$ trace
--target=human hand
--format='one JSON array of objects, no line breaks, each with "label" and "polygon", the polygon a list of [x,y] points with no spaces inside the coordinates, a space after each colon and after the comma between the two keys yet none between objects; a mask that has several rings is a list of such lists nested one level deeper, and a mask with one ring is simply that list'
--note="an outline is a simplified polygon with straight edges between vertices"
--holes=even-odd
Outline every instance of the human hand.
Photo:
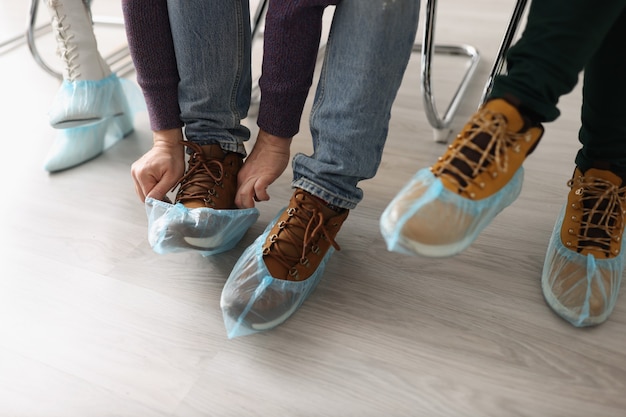
[{"label": "human hand", "polygon": [[238,188],[234,203],[240,208],[251,208],[255,206],[255,201],[266,201],[270,199],[267,189],[284,171],[289,163],[291,138],[285,138],[272,135],[262,130],[260,130],[254,146],[251,152],[245,161],[238,175]]},{"label": "human hand", "polygon": [[176,184],[183,176],[185,168],[184,147],[182,144],[183,137],[181,129],[173,129],[153,132],[153,147],[140,158],[131,165],[131,175],[134,181],[136,192],[143,203],[147,197],[163,200],[166,195]]}]

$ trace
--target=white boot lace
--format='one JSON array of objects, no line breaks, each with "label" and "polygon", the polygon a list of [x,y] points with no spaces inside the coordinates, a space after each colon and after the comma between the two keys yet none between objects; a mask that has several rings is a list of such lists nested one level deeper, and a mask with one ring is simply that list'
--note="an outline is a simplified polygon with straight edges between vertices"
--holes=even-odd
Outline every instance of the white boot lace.
[{"label": "white boot lace", "polygon": [[77,46],[71,42],[75,36],[69,31],[70,25],[65,23],[66,15],[59,12],[59,8],[63,5],[60,0],[47,0],[48,5],[54,12],[51,21],[54,34],[57,44],[57,54],[62,60],[64,64],[63,77],[67,80],[71,82],[76,80],[81,74],[78,72],[79,64],[75,61],[78,57]]}]

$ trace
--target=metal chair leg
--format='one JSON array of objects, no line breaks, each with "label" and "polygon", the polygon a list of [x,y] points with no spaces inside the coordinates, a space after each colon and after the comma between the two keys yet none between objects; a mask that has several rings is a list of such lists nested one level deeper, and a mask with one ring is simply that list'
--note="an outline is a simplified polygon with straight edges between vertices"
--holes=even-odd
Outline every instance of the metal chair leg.
[{"label": "metal chair leg", "polygon": [[[434,141],[445,144],[451,132],[450,126],[456,114],[459,105],[474,74],[480,59],[480,55],[477,49],[470,45],[435,45],[434,38],[436,18],[436,10],[437,4],[436,0],[426,0],[426,14],[423,35],[423,42],[414,46],[414,52],[421,52],[421,86],[424,108],[427,119],[434,130]],[[432,85],[432,74],[431,67],[433,52],[448,55],[457,55],[469,57],[469,63],[458,87],[442,117],[437,110]]]},{"label": "metal chair leg", "polygon": [[268,3],[269,5],[269,0],[261,0],[258,5],[252,20],[252,38],[253,40],[260,31],[261,25],[267,11]]},{"label": "metal chair leg", "polygon": [[483,91],[481,98],[480,104],[484,103],[487,97],[490,93],[492,89],[494,80],[496,76],[504,72],[504,69],[506,54],[511,45],[511,44],[516,33],[527,6],[527,0],[518,0],[515,6],[513,13],[506,31],[498,51],[497,56]]},{"label": "metal chair leg", "polygon": [[[474,74],[480,58],[479,52],[471,45],[435,45],[434,38],[436,15],[436,0],[427,0],[425,25],[422,45],[418,44],[414,45],[414,52],[421,52],[421,66],[422,70],[421,81],[423,99],[426,116],[434,131],[434,141],[441,143],[446,143],[451,132],[450,126],[456,114],[459,105]],[[431,79],[432,75],[431,68],[433,52],[449,55],[460,55],[468,57],[470,60],[463,77],[454,95],[443,116],[439,114],[436,107]],[[494,78],[503,71],[506,53],[512,42],[526,7],[527,0],[518,0],[515,7],[487,82],[480,100],[479,105],[483,103],[491,90]]]}]

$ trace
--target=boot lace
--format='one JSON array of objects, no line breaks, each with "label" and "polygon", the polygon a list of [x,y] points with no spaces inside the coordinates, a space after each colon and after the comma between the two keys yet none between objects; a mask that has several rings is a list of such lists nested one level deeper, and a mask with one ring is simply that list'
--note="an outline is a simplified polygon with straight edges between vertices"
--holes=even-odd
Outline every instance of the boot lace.
[{"label": "boot lace", "polygon": [[611,242],[621,240],[623,216],[626,211],[626,187],[619,187],[607,180],[595,177],[579,177],[568,181],[568,187],[576,187],[575,194],[580,197],[580,206],[576,205],[582,212],[578,231],[569,230],[578,237],[578,247],[576,251],[580,252],[587,247],[594,247],[599,249],[608,257],[616,255],[619,251],[611,253]]},{"label": "boot lace", "polygon": [[183,203],[190,200],[203,200],[208,207],[215,206],[215,200],[218,196],[216,187],[223,187],[224,167],[221,161],[214,159],[207,159],[204,154],[199,144],[183,140],[182,144],[190,148],[193,152],[190,157],[188,163],[187,171],[177,184],[173,187],[172,192],[176,187],[180,186],[179,190],[176,197],[176,202]]},{"label": "boot lace", "polygon": [[51,23],[57,45],[56,54],[61,58],[64,63],[64,78],[71,82],[75,81],[80,75],[78,71],[79,65],[75,62],[78,56],[76,44],[71,43],[75,35],[68,31],[70,26],[66,22],[67,15],[59,15],[59,8],[62,2],[58,0],[48,0],[49,7],[54,10],[54,14],[51,19]]},{"label": "boot lace", "polygon": [[505,117],[501,114],[493,112],[487,109],[483,109],[474,115],[468,124],[468,128],[464,129],[441,159],[433,171],[434,175],[448,174],[457,182],[460,192],[464,191],[471,184],[481,188],[486,187],[483,182],[478,183],[475,179],[490,167],[494,167],[498,170],[492,170],[491,177],[496,178],[499,172],[506,172],[508,168],[509,150],[520,152],[519,140],[529,142],[532,138],[529,132],[513,134],[507,131],[507,122]]},{"label": "boot lace", "polygon": [[289,217],[287,221],[282,221],[278,224],[279,232],[269,237],[270,245],[263,249],[263,255],[274,259],[286,268],[293,279],[298,280],[298,271],[294,266],[298,264],[308,265],[309,261],[307,257],[309,251],[319,255],[320,248],[317,244],[320,238],[326,239],[337,250],[341,249],[326,228],[326,221],[322,212],[312,203],[306,201],[311,197],[305,197],[305,200],[295,199],[295,207],[288,207],[287,212]]}]

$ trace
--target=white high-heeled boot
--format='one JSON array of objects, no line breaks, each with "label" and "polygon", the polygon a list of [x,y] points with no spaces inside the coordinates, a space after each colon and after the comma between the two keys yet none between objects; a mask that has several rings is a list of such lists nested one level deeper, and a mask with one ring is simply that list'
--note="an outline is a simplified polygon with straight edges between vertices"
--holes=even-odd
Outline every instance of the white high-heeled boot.
[{"label": "white high-heeled boot", "polygon": [[51,124],[54,128],[63,129],[97,122],[109,116],[121,115],[124,111],[124,102],[123,91],[119,84],[119,80],[99,53],[89,6],[82,0],[44,0],[51,17],[51,24],[57,43],[57,54],[61,58],[63,67],[63,82],[53,101],[49,115]]},{"label": "white high-heeled boot", "polygon": [[54,99],[50,113],[50,122],[53,127],[59,129],[44,164],[44,169],[50,172],[54,172],[74,167],[95,157],[133,131],[133,119],[136,112],[144,109],[145,105],[141,93],[136,85],[128,80],[118,78],[98,52],[89,5],[82,0],[44,0],[50,13],[52,26],[57,42],[57,52],[64,65],[63,82]]}]

